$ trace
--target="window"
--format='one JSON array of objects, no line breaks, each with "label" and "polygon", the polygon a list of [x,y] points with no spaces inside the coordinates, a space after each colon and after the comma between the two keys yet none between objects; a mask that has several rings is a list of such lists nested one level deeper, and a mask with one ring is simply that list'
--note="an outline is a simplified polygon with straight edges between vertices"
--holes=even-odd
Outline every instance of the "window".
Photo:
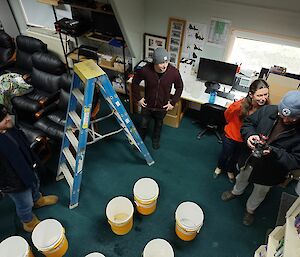
[{"label": "window", "polygon": [[300,73],[300,41],[259,34],[240,31],[233,31],[231,41],[230,49],[228,53],[228,62],[240,64],[242,69],[259,72],[262,67],[269,68],[275,65],[285,67],[287,68],[287,72],[298,74]]}]

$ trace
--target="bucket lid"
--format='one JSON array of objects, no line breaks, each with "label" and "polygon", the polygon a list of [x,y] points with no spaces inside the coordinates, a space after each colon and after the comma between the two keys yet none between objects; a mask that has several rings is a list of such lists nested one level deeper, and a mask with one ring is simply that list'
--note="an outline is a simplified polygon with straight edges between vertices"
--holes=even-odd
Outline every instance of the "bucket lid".
[{"label": "bucket lid", "polygon": [[110,200],[106,207],[106,215],[109,220],[115,223],[123,223],[129,220],[132,216],[134,212],[134,208],[132,202],[127,198],[122,196],[118,196]]},{"label": "bucket lid", "polygon": [[85,256],[86,257],[106,257],[102,254],[97,252],[92,252],[94,253],[91,253]]},{"label": "bucket lid", "polygon": [[26,240],[23,238],[19,236],[12,236],[4,240],[0,243],[0,256],[3,257],[12,257],[10,256],[19,257],[26,257],[29,251],[29,246]]},{"label": "bucket lid", "polygon": [[140,178],[135,184],[133,190],[134,196],[142,200],[151,200],[157,198],[159,193],[159,187],[155,180],[154,180],[150,178]]},{"label": "bucket lid", "polygon": [[198,228],[202,226],[204,218],[204,214],[202,210],[196,203],[192,202],[182,202],[177,208],[175,214],[175,218],[184,228],[193,230]]},{"label": "bucket lid", "polygon": [[32,235],[32,241],[36,248],[41,251],[50,249],[56,245],[58,243],[62,236],[64,232],[63,228],[60,222],[54,219],[48,219],[41,221],[34,229]]},{"label": "bucket lid", "polygon": [[163,239],[157,238],[158,239],[154,239],[148,242],[144,249],[143,253],[143,257],[174,257],[174,252],[172,247],[169,243],[169,242]]}]

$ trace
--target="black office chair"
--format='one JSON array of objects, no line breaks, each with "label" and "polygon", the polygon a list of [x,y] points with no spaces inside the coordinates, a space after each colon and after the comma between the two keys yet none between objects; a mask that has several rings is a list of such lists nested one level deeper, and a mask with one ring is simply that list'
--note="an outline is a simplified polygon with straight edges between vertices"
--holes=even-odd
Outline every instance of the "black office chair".
[{"label": "black office chair", "polygon": [[16,38],[16,48],[17,46],[16,55],[16,60],[13,67],[11,67],[6,70],[24,75],[25,74],[31,74],[33,66],[32,61],[32,55],[37,52],[41,52],[46,53],[47,51],[47,45],[40,40],[35,38],[23,35],[18,35]]},{"label": "black office chair", "polygon": [[222,138],[220,134],[221,131],[221,134],[226,123],[225,116],[224,118],[224,113],[226,109],[225,107],[215,104],[206,103],[201,105],[199,123],[204,125],[205,128],[198,133],[197,138],[198,139],[200,139],[205,133],[209,131],[213,131],[217,138],[219,143],[222,143]]},{"label": "black office chair", "polygon": [[15,44],[13,40],[8,34],[3,31],[0,31],[0,74],[4,73],[4,69],[6,68],[13,63],[13,59],[15,51]]}]

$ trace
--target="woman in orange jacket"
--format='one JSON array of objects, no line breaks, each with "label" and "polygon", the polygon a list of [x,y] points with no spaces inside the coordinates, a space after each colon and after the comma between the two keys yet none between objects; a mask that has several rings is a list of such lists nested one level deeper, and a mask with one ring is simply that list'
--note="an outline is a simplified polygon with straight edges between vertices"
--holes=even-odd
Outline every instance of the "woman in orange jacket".
[{"label": "woman in orange jacket", "polygon": [[242,99],[231,104],[227,109],[224,114],[227,123],[224,129],[225,134],[223,140],[222,151],[219,158],[217,166],[214,172],[215,179],[221,172],[226,172],[231,183],[235,182],[235,175],[236,165],[239,154],[241,147],[243,141],[240,132],[241,126],[244,118],[252,114],[258,109],[266,104],[269,104],[269,86],[266,81],[261,79],[257,79],[252,82],[249,88],[249,91],[246,97]]}]

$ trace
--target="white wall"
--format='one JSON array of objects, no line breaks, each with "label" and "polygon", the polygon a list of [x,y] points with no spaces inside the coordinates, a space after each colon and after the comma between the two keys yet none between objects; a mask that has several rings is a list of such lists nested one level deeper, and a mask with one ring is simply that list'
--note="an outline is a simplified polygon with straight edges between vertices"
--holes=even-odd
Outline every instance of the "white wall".
[{"label": "white wall", "polygon": [[9,34],[10,36],[15,38],[19,33],[19,31],[17,25],[15,21],[11,10],[6,0],[2,0],[0,4],[0,20],[5,31],[5,32]]},{"label": "white wall", "polygon": [[[145,1],[145,32],[163,36],[167,36],[168,18],[173,17],[181,18],[191,22],[203,23],[208,25],[212,16],[232,21],[232,27],[247,30],[255,31],[265,33],[269,33],[292,37],[296,37],[300,39],[300,0],[290,0],[281,1],[277,0],[267,1],[253,0],[245,0],[241,1],[241,5],[238,0],[178,0],[174,1],[170,0],[152,0],[150,1]],[[225,53],[225,49],[213,47],[206,45],[202,56],[217,59],[224,60]]]},{"label": "white wall", "polygon": [[112,0],[111,2],[113,9],[118,21],[124,36],[130,52],[133,57],[137,57],[138,61],[139,61],[142,55],[143,37],[144,30],[144,26],[145,0]]}]

